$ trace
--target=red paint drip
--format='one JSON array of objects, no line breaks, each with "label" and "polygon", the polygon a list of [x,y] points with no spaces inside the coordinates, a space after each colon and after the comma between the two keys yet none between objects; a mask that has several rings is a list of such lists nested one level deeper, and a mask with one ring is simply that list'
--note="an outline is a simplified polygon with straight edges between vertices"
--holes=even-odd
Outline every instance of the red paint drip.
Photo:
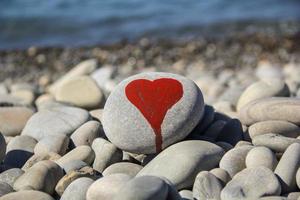
[{"label": "red paint drip", "polygon": [[162,150],[162,146],[163,140],[161,132],[161,126],[168,110],[183,97],[183,89],[182,84],[178,81],[174,79],[168,78],[162,78],[152,81],[144,79],[138,79],[131,82],[127,85],[125,89],[125,93],[128,99],[143,115],[151,126],[155,134],[156,152],[160,152]]}]

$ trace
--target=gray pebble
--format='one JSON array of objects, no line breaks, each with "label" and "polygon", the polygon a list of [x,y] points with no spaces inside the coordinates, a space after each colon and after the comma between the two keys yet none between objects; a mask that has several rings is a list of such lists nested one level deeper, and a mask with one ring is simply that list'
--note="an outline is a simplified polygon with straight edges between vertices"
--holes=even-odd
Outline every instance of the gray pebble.
[{"label": "gray pebble", "polygon": [[19,177],[24,173],[24,171],[18,168],[13,168],[9,169],[5,171],[0,174],[0,182],[4,182],[8,184],[13,187],[14,183],[17,179]]},{"label": "gray pebble", "polygon": [[46,136],[41,139],[36,145],[34,149],[34,153],[38,155],[40,155],[49,154],[51,151],[60,155],[64,155],[65,154],[69,144],[69,137],[68,137],[65,135],[57,135],[55,136]]},{"label": "gray pebble", "polygon": [[212,174],[221,181],[222,184],[225,185],[231,180],[231,178],[228,172],[225,170],[221,168],[216,168],[209,171]]},{"label": "gray pebble", "polygon": [[275,168],[278,162],[274,153],[268,148],[262,146],[260,147],[255,147],[248,152],[246,159],[246,167],[249,168],[257,167],[262,166],[268,168],[273,171]]},{"label": "gray pebble", "polygon": [[68,186],[62,195],[60,199],[61,200],[86,200],[86,194],[89,187],[94,181],[93,179],[85,177],[83,177],[75,180]]},{"label": "gray pebble", "polygon": [[143,167],[140,165],[128,162],[119,162],[114,164],[113,164],[106,168],[103,172],[103,176],[107,176],[112,174],[121,173],[126,174],[132,177],[135,177],[136,175]]}]

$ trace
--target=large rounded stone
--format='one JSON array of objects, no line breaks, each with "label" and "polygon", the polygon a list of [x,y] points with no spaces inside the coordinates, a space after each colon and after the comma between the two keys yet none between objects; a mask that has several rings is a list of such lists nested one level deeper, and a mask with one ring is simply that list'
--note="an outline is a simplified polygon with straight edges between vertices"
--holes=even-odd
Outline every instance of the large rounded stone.
[{"label": "large rounded stone", "polygon": [[51,152],[56,153],[60,155],[64,155],[65,154],[69,144],[69,137],[68,137],[65,135],[58,135],[54,136],[46,136],[41,139],[36,145],[34,149],[34,153],[38,155],[43,155],[48,154]]},{"label": "large rounded stone", "polygon": [[297,191],[296,178],[296,173],[300,166],[300,144],[296,143],[291,145],[286,149],[286,150],[282,156],[274,172],[279,178],[281,184],[282,192],[283,193],[285,193]]},{"label": "large rounded stone", "polygon": [[4,182],[0,182],[0,197],[1,197],[5,195],[14,191],[12,187],[8,184]]},{"label": "large rounded stone", "polygon": [[265,134],[269,133],[273,133],[288,137],[292,137],[295,138],[299,136],[300,134],[300,128],[296,125],[292,123],[286,121],[272,120],[270,121],[266,121],[258,122],[250,126],[248,130],[249,134],[252,139],[256,136]]},{"label": "large rounded stone", "polygon": [[132,177],[135,177],[136,175],[143,167],[140,165],[128,162],[119,162],[114,164],[113,164],[106,168],[103,172],[103,176],[107,176],[112,174],[121,173],[126,174]]},{"label": "large rounded stone", "polygon": [[289,89],[285,82],[279,79],[270,79],[266,80],[262,80],[254,83],[247,88],[246,89],[242,94],[239,99],[237,105],[237,110],[239,110],[245,105],[250,102],[254,100],[260,99],[268,97],[281,96],[289,96]]},{"label": "large rounded stone", "polygon": [[253,199],[257,199],[260,197],[272,195],[279,195],[281,191],[280,183],[274,174],[271,170],[265,167],[259,167],[255,168],[249,168],[245,169],[234,176],[232,180],[225,186],[221,193],[221,200],[232,200]]},{"label": "large rounded stone", "polygon": [[263,146],[267,147],[276,152],[284,152],[290,145],[294,143],[299,143],[300,145],[300,139],[292,138],[279,135],[271,133],[267,134],[261,135],[254,137],[254,139],[252,141],[255,146]]},{"label": "large rounded stone", "polygon": [[16,191],[23,190],[37,190],[45,192],[49,194],[52,194],[56,185],[59,180],[63,175],[63,170],[55,163],[51,161],[47,160],[43,161],[41,161],[37,163],[26,171],[25,173],[18,178],[14,184],[14,188]]},{"label": "large rounded stone", "polygon": [[149,154],[158,152],[170,145],[185,138],[194,128],[202,118],[204,111],[204,104],[201,92],[194,82],[181,76],[168,73],[160,73],[150,72],[136,75],[129,78],[121,82],[115,89],[108,98],[105,105],[103,115],[103,124],[105,133],[111,142],[121,149],[129,152]]},{"label": "large rounded stone", "polygon": [[177,189],[187,188],[192,186],[195,178],[198,172],[205,170],[210,170],[217,166],[220,160],[224,153],[222,148],[214,144],[207,142],[203,141],[189,140],[191,141],[186,141],[175,144],[169,147],[159,154],[144,167],[137,175],[138,176],[151,175],[155,176],[164,177],[171,181]]},{"label": "large rounded stone", "polygon": [[80,126],[88,120],[90,116],[88,112],[82,109],[73,107],[52,104],[46,108],[41,110],[33,115],[28,121],[25,127],[22,132],[22,135],[29,135],[37,140],[41,140],[44,136],[66,135],[70,135]]},{"label": "large rounded stone", "polygon": [[168,192],[168,187],[167,183],[163,180],[157,177],[153,176],[142,176],[130,180],[120,189],[113,199],[116,200],[154,200],[158,199],[163,200],[167,200]]},{"label": "large rounded stone", "polygon": [[92,145],[94,139],[100,137],[105,137],[101,123],[96,121],[88,121],[77,129],[70,137],[72,141],[75,146],[86,145]]},{"label": "large rounded stone", "polygon": [[193,195],[194,199],[198,200],[207,199],[220,200],[220,195],[223,188],[221,182],[211,173],[207,171],[201,171],[196,177],[193,187]]},{"label": "large rounded stone", "polygon": [[125,174],[112,174],[114,175],[107,176],[99,179],[92,184],[88,189],[86,196],[86,200],[100,200],[98,199],[105,200],[109,200],[113,199],[116,194],[118,194],[119,190],[126,185],[131,178],[131,177]]},{"label": "large rounded stone", "polygon": [[55,98],[57,101],[66,102],[76,106],[79,107],[87,109],[92,109],[100,107],[101,103],[103,100],[103,95],[100,88],[98,87],[96,82],[91,78],[88,76],[77,76],[79,77],[75,77],[71,78],[63,83],[62,85],[58,87],[56,92],[55,93]]},{"label": "large rounded stone", "polygon": [[25,126],[26,123],[33,114],[33,110],[26,107],[0,107],[0,132],[1,132],[6,136],[14,136],[19,135]]},{"label": "large rounded stone", "polygon": [[296,98],[278,97],[274,97],[270,98],[266,98],[258,100],[253,101],[249,103],[241,109],[239,113],[240,119],[244,125],[251,125],[257,122],[263,121],[274,120],[288,121],[297,125],[300,125],[300,112],[296,111],[300,109],[300,99]]},{"label": "large rounded stone", "polygon": [[95,139],[92,145],[92,149],[94,150],[95,154],[95,159],[93,164],[93,168],[100,172],[103,172],[105,168],[117,162],[122,161],[123,154],[121,150],[119,149],[113,144],[106,140],[102,138],[99,138]]},{"label": "large rounded stone", "polygon": [[228,151],[222,158],[219,164],[220,168],[221,168],[228,172],[232,178],[236,173],[237,173],[245,168],[246,168],[245,161],[248,152],[254,147],[246,145],[248,146],[242,146],[234,148]]},{"label": "large rounded stone", "polygon": [[0,182],[4,182],[8,184],[13,187],[14,183],[17,179],[18,178],[24,173],[24,171],[18,168],[14,168],[7,170],[1,173],[0,176]]},{"label": "large rounded stone", "polygon": [[5,139],[1,132],[0,133],[0,162],[4,159],[6,151],[6,145],[7,147]]},{"label": "large rounded stone", "polygon": [[90,186],[94,181],[93,179],[85,177],[81,177],[83,178],[79,178],[72,182],[66,189],[62,195],[60,199],[61,200],[86,200],[86,195],[87,191]]},{"label": "large rounded stone", "polygon": [[246,159],[246,167],[249,168],[257,167],[262,166],[269,168],[270,170],[274,170],[278,162],[274,153],[268,148],[261,146],[263,147],[255,147],[248,152]]},{"label": "large rounded stone", "polygon": [[84,145],[77,147],[71,151],[66,154],[55,162],[60,165],[63,169],[65,167],[63,166],[70,162],[74,160],[80,160],[88,164],[90,164],[94,161],[95,155],[95,154],[91,147]]},{"label": "large rounded stone", "polygon": [[1,197],[1,200],[29,200],[33,199],[36,200],[55,200],[51,196],[46,193],[38,191],[32,190],[23,190],[25,191],[21,191],[10,193]]}]

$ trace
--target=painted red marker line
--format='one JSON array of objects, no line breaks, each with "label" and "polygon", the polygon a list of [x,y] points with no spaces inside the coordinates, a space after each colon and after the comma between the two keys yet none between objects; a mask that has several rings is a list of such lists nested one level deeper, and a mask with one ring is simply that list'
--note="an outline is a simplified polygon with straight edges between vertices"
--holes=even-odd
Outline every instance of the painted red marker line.
[{"label": "painted red marker line", "polygon": [[160,152],[162,149],[162,145],[163,141],[161,131],[161,126],[168,110],[183,97],[183,89],[182,84],[178,81],[174,79],[168,78],[161,78],[153,81],[144,79],[138,79],[131,82],[127,85],[125,89],[125,93],[128,99],[143,115],[151,126],[155,134],[156,152]]}]

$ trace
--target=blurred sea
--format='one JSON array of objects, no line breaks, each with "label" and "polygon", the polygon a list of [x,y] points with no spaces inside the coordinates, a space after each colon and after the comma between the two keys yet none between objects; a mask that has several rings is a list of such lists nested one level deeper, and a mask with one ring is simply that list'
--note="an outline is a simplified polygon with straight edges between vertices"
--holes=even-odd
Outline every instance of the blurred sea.
[{"label": "blurred sea", "polygon": [[300,13],[300,0],[206,0],[91,0],[87,1],[81,0],[0,0],[0,49],[26,48],[33,45],[40,46],[76,46],[100,44],[111,44],[125,39],[131,41],[142,37],[183,39],[203,36],[220,37],[238,32],[248,32],[265,31],[271,34],[277,34],[281,32],[294,32],[299,31]]}]

